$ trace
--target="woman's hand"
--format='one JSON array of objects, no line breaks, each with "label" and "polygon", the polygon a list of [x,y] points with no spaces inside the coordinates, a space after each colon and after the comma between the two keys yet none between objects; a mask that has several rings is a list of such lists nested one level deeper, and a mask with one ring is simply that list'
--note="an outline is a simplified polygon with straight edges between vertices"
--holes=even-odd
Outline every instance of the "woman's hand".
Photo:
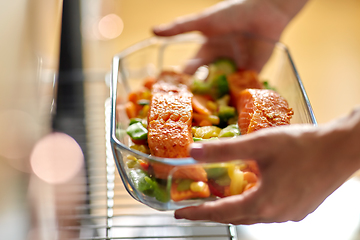
[{"label": "woman's hand", "polygon": [[239,195],[228,197],[211,202],[207,202],[199,206],[185,208],[175,211],[175,217],[193,220],[208,220],[222,223],[241,224],[265,223],[269,222],[298,221],[302,219],[317,208],[322,202],[329,195],[351,176],[360,166],[360,150],[358,146],[360,131],[360,108],[350,116],[319,127],[308,125],[294,125],[265,129],[235,139],[197,144],[193,144],[190,150],[191,156],[201,162],[218,162],[239,159],[253,159],[257,161],[261,176],[259,184],[255,187]]},{"label": "woman's hand", "polygon": [[[242,136],[236,139],[193,144],[190,150],[191,156],[201,162],[218,162],[239,159],[251,159],[257,161],[261,175],[259,184],[240,195],[228,197],[211,202],[207,202],[199,206],[188,207],[175,211],[175,217],[193,220],[208,220],[222,223],[243,224],[250,224],[262,222],[281,222],[290,220],[297,221],[302,219],[317,208],[324,200],[330,194],[337,188],[360,167],[360,149],[358,145],[360,133],[360,108],[349,116],[319,127],[308,125],[294,125],[260,130],[254,133]],[[252,35],[274,41],[279,40],[281,33],[289,22],[305,4],[307,0],[290,1],[286,0],[228,0],[220,3],[200,13],[180,18],[169,24],[160,26],[154,29],[155,34],[161,36],[171,36],[192,31],[199,31],[205,36],[206,40],[184,71],[192,75],[199,66],[212,62],[219,57],[229,57],[235,61],[239,69],[251,69],[259,71],[272,53],[273,45],[258,41],[254,38],[247,36]]]},{"label": "woman's hand", "polygon": [[[189,62],[184,71],[192,75],[198,67],[211,62],[220,57],[225,57],[233,59],[236,63],[239,69],[247,69],[260,70],[269,57],[272,51],[273,45],[262,41],[256,40],[256,37],[264,38],[270,41],[277,41],[286,25],[301,8],[305,4],[306,0],[291,1],[269,0],[248,0],[236,1],[225,1],[213,6],[198,14],[182,17],[169,24],[159,26],[153,29],[155,34],[161,36],[171,36],[192,31],[199,31],[206,36],[206,40],[194,58]],[[255,38],[251,37],[253,34]]]}]

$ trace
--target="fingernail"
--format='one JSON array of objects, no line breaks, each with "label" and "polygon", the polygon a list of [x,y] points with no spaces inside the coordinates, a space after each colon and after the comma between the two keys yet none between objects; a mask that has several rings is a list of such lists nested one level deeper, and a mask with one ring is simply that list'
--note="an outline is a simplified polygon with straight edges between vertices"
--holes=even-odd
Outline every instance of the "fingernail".
[{"label": "fingernail", "polygon": [[162,25],[155,26],[153,29],[154,32],[160,32],[168,29],[168,24],[160,24]]},{"label": "fingernail", "polygon": [[202,146],[202,144],[192,144],[191,148],[190,149],[190,156],[196,159],[200,158],[201,159],[204,155],[204,150]]}]

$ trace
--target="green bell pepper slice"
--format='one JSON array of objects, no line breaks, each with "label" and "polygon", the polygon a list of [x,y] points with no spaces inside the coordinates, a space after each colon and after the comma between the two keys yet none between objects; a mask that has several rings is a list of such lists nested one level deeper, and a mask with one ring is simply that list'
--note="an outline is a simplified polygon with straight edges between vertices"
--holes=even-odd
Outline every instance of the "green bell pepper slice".
[{"label": "green bell pepper slice", "polygon": [[127,128],[126,132],[132,139],[137,140],[143,140],[147,139],[148,130],[143,126],[141,122],[137,122],[132,124]]}]

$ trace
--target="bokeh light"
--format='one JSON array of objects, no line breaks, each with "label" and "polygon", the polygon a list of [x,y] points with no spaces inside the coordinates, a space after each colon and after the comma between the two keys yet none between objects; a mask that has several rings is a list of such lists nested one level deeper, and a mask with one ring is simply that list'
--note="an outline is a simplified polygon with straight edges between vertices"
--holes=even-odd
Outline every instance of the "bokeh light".
[{"label": "bokeh light", "polygon": [[51,133],[40,140],[35,146],[30,158],[30,164],[35,175],[44,181],[51,184],[61,184],[70,180],[74,177],[81,171],[84,161],[83,154],[80,147],[75,140],[66,134],[62,133]]},{"label": "bokeh light", "polygon": [[122,33],[124,26],[123,20],[117,15],[115,14],[109,14],[103,17],[102,17],[98,24],[98,28],[99,32],[103,38],[108,39],[113,39],[117,37]]}]

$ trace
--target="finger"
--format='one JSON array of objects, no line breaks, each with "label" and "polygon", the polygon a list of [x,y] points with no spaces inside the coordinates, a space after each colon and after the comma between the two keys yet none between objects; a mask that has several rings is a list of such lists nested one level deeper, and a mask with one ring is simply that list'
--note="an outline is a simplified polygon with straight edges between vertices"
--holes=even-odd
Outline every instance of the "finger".
[{"label": "finger", "polygon": [[231,31],[232,29],[230,25],[234,12],[230,13],[229,14],[228,10],[233,8],[233,4],[226,2],[220,2],[206,9],[199,13],[190,15],[176,19],[175,21],[169,24],[161,25],[153,28],[153,32],[157,35],[162,36],[171,36],[187,32],[194,31],[199,31],[208,36],[215,34],[220,34]]},{"label": "finger", "polygon": [[190,156],[198,161],[203,162],[222,162],[231,160],[248,159],[258,159],[266,154],[267,145],[266,143],[267,139],[258,134],[254,133],[253,134],[239,137],[240,138],[215,141],[203,143],[195,143],[191,144],[189,150]]},{"label": "finger", "polygon": [[191,75],[194,74],[199,67],[210,63],[214,61],[216,57],[213,53],[213,49],[210,47],[209,47],[207,43],[206,43],[202,45],[194,57],[187,62],[184,68],[183,72]]},{"label": "finger", "polygon": [[206,62],[204,59],[198,58],[195,58],[188,60],[185,65],[183,71],[186,74],[192,75],[196,72],[198,68],[204,65],[206,65],[207,60]]},{"label": "finger", "polygon": [[201,31],[205,28],[206,29],[206,22],[205,18],[198,14],[190,15],[176,19],[173,23],[164,24],[154,27],[153,30],[154,34],[160,36],[173,36],[175,35],[193,31]]},{"label": "finger", "polygon": [[198,220],[203,220],[216,222],[223,223],[252,223],[257,219],[254,219],[254,212],[256,209],[256,200],[255,202],[256,192],[254,191],[249,194],[243,194],[224,198],[211,202],[207,202],[201,205],[188,207],[181,209],[175,211],[175,218],[179,219]]},{"label": "finger", "polygon": [[220,58],[226,58],[233,59],[239,69],[245,66],[247,60],[247,56],[246,52],[249,50],[242,47],[243,43],[243,38],[244,37],[232,34],[224,35],[220,37],[215,37],[207,38],[205,42],[201,46],[195,56],[185,65],[184,72],[188,74],[192,74],[196,71],[198,67],[211,63]]}]

